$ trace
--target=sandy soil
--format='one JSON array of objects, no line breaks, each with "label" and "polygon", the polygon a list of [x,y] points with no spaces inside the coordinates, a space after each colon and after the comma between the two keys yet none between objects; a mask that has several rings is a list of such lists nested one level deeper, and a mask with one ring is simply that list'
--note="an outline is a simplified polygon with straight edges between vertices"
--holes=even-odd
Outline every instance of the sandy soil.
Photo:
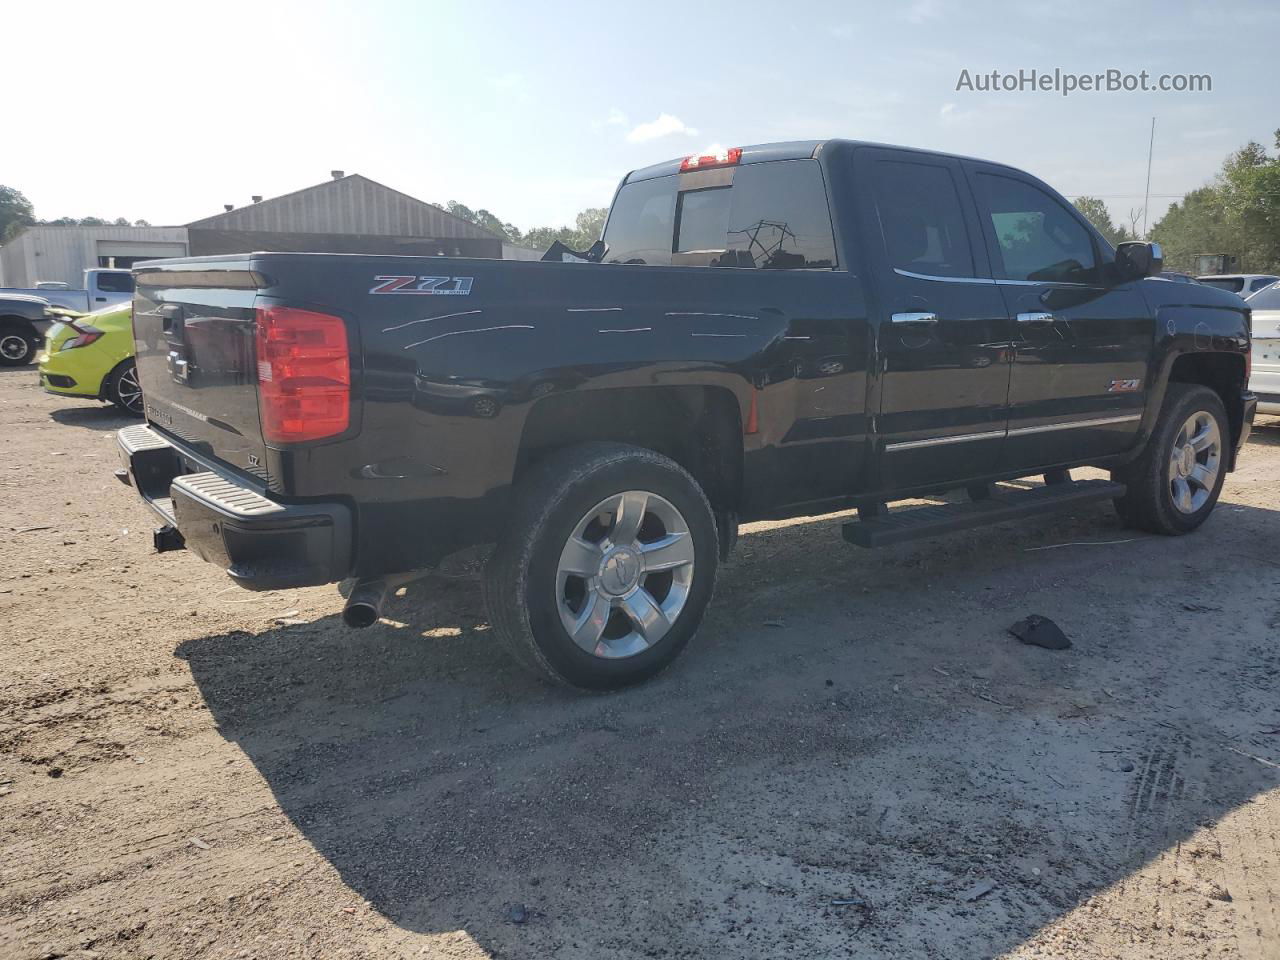
[{"label": "sandy soil", "polygon": [[[360,634],[344,630],[332,588],[249,595],[191,556],[150,552],[151,517],[113,477],[115,413],[42,395],[30,370],[0,370],[3,576],[0,591],[0,957],[499,957],[1246,958],[1280,957],[1280,473],[1280,428],[1261,428],[1207,528],[1179,541],[1126,532],[1107,507],[872,553],[843,544],[835,517],[748,528],[699,639],[671,671],[645,688],[595,698],[547,688],[510,666],[486,630],[474,563],[455,562],[388,606],[388,621]],[[1018,644],[1005,628],[1032,611],[1053,617],[1075,641],[1060,653]]]}]

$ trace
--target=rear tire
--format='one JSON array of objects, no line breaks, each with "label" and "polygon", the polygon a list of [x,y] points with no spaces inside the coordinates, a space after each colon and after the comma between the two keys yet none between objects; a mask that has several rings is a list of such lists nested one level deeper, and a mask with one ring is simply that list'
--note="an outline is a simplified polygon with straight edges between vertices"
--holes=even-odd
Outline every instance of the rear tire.
[{"label": "rear tire", "polygon": [[106,396],[111,403],[124,412],[139,417],[144,414],[143,395],[137,378],[136,363],[132,358],[118,365],[109,375]]},{"label": "rear tire", "polygon": [[711,508],[696,480],[673,460],[647,449],[615,443],[588,443],[562,451],[537,466],[517,487],[509,532],[491,556],[485,572],[484,595],[492,626],[520,663],[547,679],[592,691],[618,688],[648,680],[669,665],[693,637],[712,595],[718,557],[717,529]]},{"label": "rear tire", "polygon": [[1127,485],[1126,495],[1116,500],[1117,511],[1128,526],[1163,535],[1181,535],[1197,529],[1209,516],[1216,504],[1226,475],[1227,447],[1232,438],[1221,398],[1209,388],[1194,384],[1170,383],[1161,412],[1145,450],[1136,461],[1112,472],[1112,478]]},{"label": "rear tire", "polygon": [[17,326],[6,326],[0,329],[0,366],[25,366],[33,361],[39,349],[40,340],[33,331]]}]

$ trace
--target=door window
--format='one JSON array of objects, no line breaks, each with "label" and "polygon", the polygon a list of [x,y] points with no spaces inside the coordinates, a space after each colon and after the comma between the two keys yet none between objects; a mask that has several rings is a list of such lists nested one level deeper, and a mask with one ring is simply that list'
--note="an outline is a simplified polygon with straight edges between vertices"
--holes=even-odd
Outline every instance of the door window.
[{"label": "door window", "polygon": [[983,187],[989,215],[1006,278],[1023,281],[1097,283],[1097,262],[1092,239],[1087,229],[1060,202],[1040,189],[1022,181],[998,175],[980,174],[979,181]]},{"label": "door window", "polygon": [[873,164],[873,179],[880,230],[891,267],[924,275],[950,277],[975,277],[974,259],[964,220],[959,193],[950,170],[945,166],[927,163],[883,160]]}]

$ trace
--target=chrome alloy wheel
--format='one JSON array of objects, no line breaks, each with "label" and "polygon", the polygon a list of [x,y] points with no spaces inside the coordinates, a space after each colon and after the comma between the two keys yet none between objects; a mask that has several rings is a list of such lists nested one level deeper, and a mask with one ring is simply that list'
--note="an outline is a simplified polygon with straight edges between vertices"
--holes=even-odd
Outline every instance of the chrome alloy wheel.
[{"label": "chrome alloy wheel", "polygon": [[1177,435],[1171,453],[1169,481],[1173,505],[1182,514],[1194,514],[1212,497],[1221,467],[1221,434],[1216,419],[1207,411],[1197,411],[1188,418]]},{"label": "chrome alloy wheel", "polygon": [[615,659],[637,655],[659,642],[678,618],[689,596],[695,565],[694,541],[684,518],[673,504],[655,493],[633,490],[614,495],[600,502],[578,522],[561,552],[556,579],[557,605],[564,628],[579,647],[597,657]]},{"label": "chrome alloy wheel", "polygon": [[117,382],[116,392],[122,406],[132,413],[139,414],[143,413],[143,395],[137,376],[136,366],[130,366],[122,372]]},{"label": "chrome alloy wheel", "polygon": [[24,335],[13,333],[5,333],[0,338],[0,353],[6,361],[17,363],[26,359],[31,351],[31,344]]}]

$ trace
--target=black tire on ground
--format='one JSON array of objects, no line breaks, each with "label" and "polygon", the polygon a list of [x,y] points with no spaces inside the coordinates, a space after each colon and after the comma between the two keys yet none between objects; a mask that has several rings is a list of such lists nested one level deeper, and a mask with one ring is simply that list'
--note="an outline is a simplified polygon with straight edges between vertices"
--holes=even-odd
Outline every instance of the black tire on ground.
[{"label": "black tire on ground", "polygon": [[[1193,531],[1205,521],[1216,505],[1225,476],[1228,450],[1232,440],[1224,407],[1218,394],[1206,387],[1194,384],[1170,383],[1154,430],[1142,454],[1136,461],[1112,472],[1113,479],[1128,485],[1125,496],[1114,501],[1118,512],[1127,525],[1150,532],[1165,535],[1180,535]],[[1206,443],[1205,450],[1197,450],[1190,440],[1212,432],[1208,430],[1210,419],[1216,429],[1216,444]],[[1203,468],[1211,468],[1212,477],[1202,486],[1184,479],[1186,474],[1200,469],[1200,476],[1208,476]],[[1186,430],[1197,416],[1202,427],[1202,431]],[[1182,497],[1183,509],[1176,502],[1185,487],[1189,492]]]},{"label": "black tire on ground", "polygon": [[[485,570],[484,594],[491,624],[517,660],[537,674],[563,684],[593,690],[619,688],[649,679],[669,665],[693,637],[712,595],[718,559],[717,529],[712,509],[695,479],[674,461],[648,449],[616,443],[587,443],[561,451],[536,466],[517,487],[507,536],[497,546]],[[602,575],[589,579],[564,573],[560,567],[571,536],[600,552],[588,554],[587,568],[600,557]],[[587,622],[593,603],[602,623],[597,641],[581,634],[576,642],[565,620]],[[649,572],[662,564],[650,550],[680,540],[681,557],[664,556],[679,567],[663,572]],[[622,521],[626,502],[641,503],[636,536],[628,537]],[[643,627],[644,617],[655,609],[675,611]],[[630,557],[613,545],[615,535],[620,546],[633,542],[637,549]],[[605,503],[617,502],[614,512]]]},{"label": "black tire on ground", "polygon": [[136,416],[142,416],[144,412],[141,389],[138,384],[135,361],[131,358],[122,362],[109,374],[105,395],[110,402],[123,412]]},{"label": "black tire on ground", "polygon": [[40,346],[40,338],[32,331],[11,325],[0,327],[0,366],[22,366],[33,362]]}]

